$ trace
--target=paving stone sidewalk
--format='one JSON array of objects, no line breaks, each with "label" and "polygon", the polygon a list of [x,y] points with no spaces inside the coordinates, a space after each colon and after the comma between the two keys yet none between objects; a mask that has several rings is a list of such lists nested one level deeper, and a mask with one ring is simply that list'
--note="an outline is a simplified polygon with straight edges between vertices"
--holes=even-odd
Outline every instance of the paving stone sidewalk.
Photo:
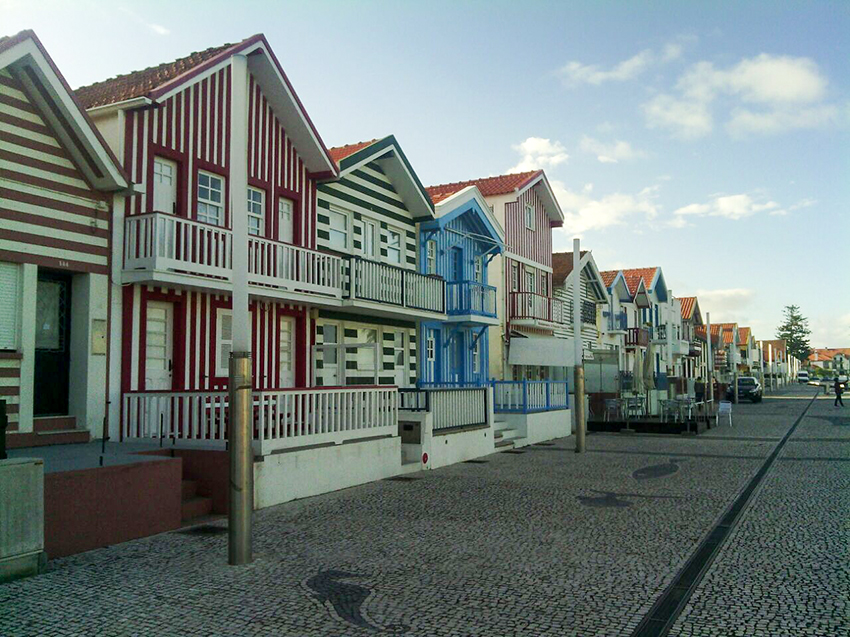
[{"label": "paving stone sidewalk", "polygon": [[[529,448],[523,453],[490,455],[480,463],[467,463],[413,475],[413,480],[387,480],[260,511],[255,516],[255,563],[241,568],[226,567],[226,534],[173,532],[51,562],[48,574],[0,586],[0,634],[4,637],[64,635],[190,635],[336,637],[367,635],[456,636],[629,635],[722,512],[753,476],[804,407],[805,400],[768,399],[760,405],[736,405],[734,428],[714,429],[699,437],[588,435],[588,454],[574,455],[572,438]],[[797,530],[798,561],[788,560],[789,569],[799,568],[806,555],[815,555],[835,586],[847,591],[847,573],[834,566],[847,546],[836,541],[846,530],[837,519],[848,501],[835,499],[834,489],[846,487],[847,463],[812,461],[821,472],[809,491],[799,491],[804,463],[790,459],[795,452],[824,453],[804,446],[824,444],[817,441],[789,444],[773,472],[791,477],[766,480],[752,508],[767,527],[773,519],[777,527],[757,542],[758,526],[740,538],[759,550]],[[712,587],[694,599],[676,629],[680,635],[738,634],[714,630],[713,623],[734,621],[728,615],[711,616]],[[733,551],[719,557],[704,586],[721,588],[726,580],[746,581],[752,562]],[[817,597],[790,593],[802,618],[819,613],[824,606]],[[808,437],[830,438],[839,425],[813,420]],[[850,628],[845,606],[829,605],[834,628]],[[830,536],[819,529],[817,519],[831,522]],[[818,548],[829,539],[830,551]]]}]

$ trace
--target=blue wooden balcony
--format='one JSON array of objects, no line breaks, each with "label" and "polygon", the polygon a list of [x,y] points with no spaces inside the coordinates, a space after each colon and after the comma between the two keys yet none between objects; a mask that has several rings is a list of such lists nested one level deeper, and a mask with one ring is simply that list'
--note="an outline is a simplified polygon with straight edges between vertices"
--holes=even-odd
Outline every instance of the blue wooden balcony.
[{"label": "blue wooden balcony", "polygon": [[472,281],[446,282],[446,301],[447,321],[491,325],[498,324],[496,308],[496,287]]},{"label": "blue wooden balcony", "polygon": [[536,381],[523,380],[519,381],[506,381],[492,380],[491,384],[494,391],[494,412],[499,413],[532,413],[548,411],[564,410],[569,408],[569,393],[567,381],[544,380]]}]

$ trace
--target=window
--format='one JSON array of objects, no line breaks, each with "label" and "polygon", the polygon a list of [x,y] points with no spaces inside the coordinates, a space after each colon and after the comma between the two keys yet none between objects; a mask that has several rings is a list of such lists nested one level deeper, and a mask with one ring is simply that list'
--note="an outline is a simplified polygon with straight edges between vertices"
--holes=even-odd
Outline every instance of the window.
[{"label": "window", "polygon": [[472,349],[472,361],[473,373],[476,374],[480,373],[480,339],[475,341],[475,343]]},{"label": "window", "polygon": [[426,244],[426,274],[436,274],[436,268],[437,244],[435,240],[428,240]]},{"label": "window", "polygon": [[527,204],[525,207],[525,225],[527,229],[531,230],[535,230],[535,209],[533,205]]},{"label": "window", "polygon": [[540,284],[540,294],[543,296],[548,296],[548,279],[545,274],[541,277]]},{"label": "window", "polygon": [[216,376],[221,377],[225,377],[229,375],[229,361],[233,343],[232,332],[232,311],[228,309],[218,308],[216,315]]},{"label": "window", "polygon": [[519,267],[517,263],[511,263],[511,291],[516,292],[519,290]]},{"label": "window", "polygon": [[248,211],[248,230],[249,234],[257,236],[264,236],[265,232],[265,204],[264,199],[265,195],[264,191],[249,186],[248,191],[247,209]]},{"label": "window", "polygon": [[176,214],[176,202],[177,186],[176,182],[177,172],[177,164],[173,161],[159,157],[155,157],[153,168],[153,211],[162,212],[172,214]]},{"label": "window", "polygon": [[[338,326],[331,324],[323,324],[323,344],[326,346],[333,346],[338,344]],[[337,365],[337,347],[326,347],[323,351],[323,360],[325,364],[333,365]]]},{"label": "window", "polygon": [[0,263],[0,350],[17,350],[18,343],[20,296],[21,283],[20,278],[20,266],[12,263]]},{"label": "window", "polygon": [[377,358],[377,329],[373,328],[357,328],[357,342],[358,346],[356,355],[358,371],[375,371]]},{"label": "window", "polygon": [[474,268],[474,280],[479,283],[483,283],[483,257],[476,257],[473,262]]},{"label": "window", "polygon": [[430,363],[435,361],[436,347],[436,341],[433,333],[430,333],[426,340],[426,360]]},{"label": "window", "polygon": [[329,221],[329,246],[334,249],[341,250],[348,250],[349,225],[349,220],[348,215],[342,212],[331,209],[328,211]]},{"label": "window", "polygon": [[293,211],[293,204],[292,200],[285,198],[280,198],[278,201],[279,228],[278,235],[279,240],[286,243],[293,243],[294,238]]},{"label": "window", "polygon": [[387,254],[387,260],[391,263],[400,264],[402,255],[401,244],[401,233],[389,229],[387,232],[388,239]]},{"label": "window", "polygon": [[526,269],[525,276],[526,274],[526,290],[524,291],[531,293],[535,292],[535,271],[532,269]]},{"label": "window", "polygon": [[223,195],[224,191],[224,179],[216,175],[200,171],[198,174],[198,195],[197,220],[214,225],[223,225],[224,219]]},{"label": "window", "polygon": [[378,243],[377,239],[378,235],[377,226],[375,222],[363,220],[363,240],[362,249],[364,256],[374,258],[376,258],[377,254],[376,247]]}]

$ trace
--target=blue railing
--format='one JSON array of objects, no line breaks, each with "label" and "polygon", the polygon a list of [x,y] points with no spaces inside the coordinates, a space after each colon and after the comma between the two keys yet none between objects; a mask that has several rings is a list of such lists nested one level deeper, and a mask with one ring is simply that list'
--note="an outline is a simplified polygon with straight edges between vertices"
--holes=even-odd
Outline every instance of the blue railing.
[{"label": "blue railing", "polygon": [[532,413],[559,410],[569,409],[569,394],[567,381],[544,380],[536,381],[502,381],[494,380],[490,382],[494,392],[494,412],[499,413]]},{"label": "blue railing", "polygon": [[472,281],[462,281],[458,282],[447,282],[446,287],[446,304],[448,316],[459,315],[476,315],[490,317],[496,317],[496,291],[495,287]]}]

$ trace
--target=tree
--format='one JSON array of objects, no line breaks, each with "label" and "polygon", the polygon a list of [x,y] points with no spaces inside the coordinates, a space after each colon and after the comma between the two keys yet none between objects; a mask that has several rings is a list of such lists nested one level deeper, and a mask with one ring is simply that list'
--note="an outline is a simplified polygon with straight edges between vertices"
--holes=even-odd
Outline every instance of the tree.
[{"label": "tree", "polygon": [[808,319],[802,316],[799,306],[793,305],[789,305],[784,308],[784,322],[778,327],[776,335],[778,339],[784,339],[786,343],[787,352],[801,361],[806,361],[811,352],[809,337],[811,331],[808,326]]}]

